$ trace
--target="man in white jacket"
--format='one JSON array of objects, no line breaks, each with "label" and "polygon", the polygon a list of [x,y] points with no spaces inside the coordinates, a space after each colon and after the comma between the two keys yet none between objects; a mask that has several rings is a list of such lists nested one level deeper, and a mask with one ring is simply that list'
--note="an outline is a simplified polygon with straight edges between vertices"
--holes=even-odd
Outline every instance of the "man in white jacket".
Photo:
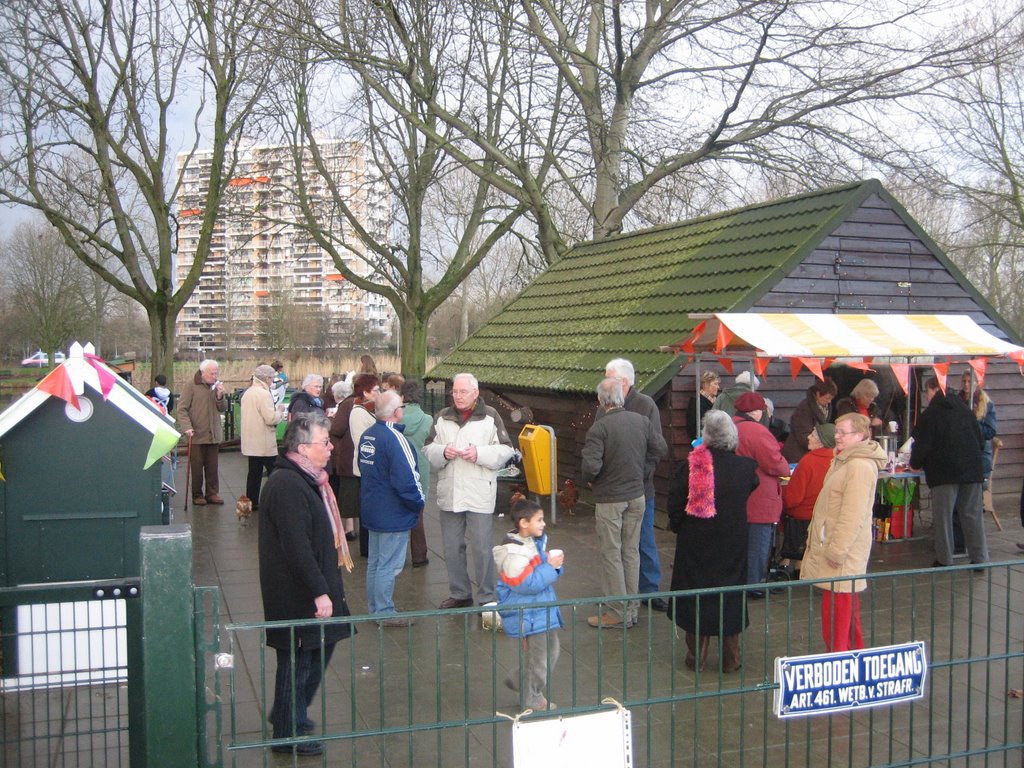
[{"label": "man in white jacket", "polygon": [[439,605],[441,609],[473,606],[472,585],[467,571],[466,536],[468,531],[477,584],[477,600],[481,605],[495,601],[495,572],[492,554],[492,523],[496,497],[497,473],[513,456],[514,450],[500,415],[480,399],[478,381],[468,372],[454,376],[452,388],[453,406],[443,409],[437,416],[425,446],[426,458],[437,471],[437,493],[443,544],[449,579],[449,597]]}]

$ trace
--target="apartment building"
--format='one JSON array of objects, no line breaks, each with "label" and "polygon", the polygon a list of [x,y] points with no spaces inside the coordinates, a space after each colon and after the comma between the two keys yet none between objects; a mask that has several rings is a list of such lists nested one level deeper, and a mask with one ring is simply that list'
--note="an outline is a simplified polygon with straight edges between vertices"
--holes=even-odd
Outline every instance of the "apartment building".
[{"label": "apartment building", "polygon": [[[344,278],[329,255],[297,221],[302,221],[295,178],[295,150],[287,146],[249,146],[240,148],[212,239],[210,253],[197,288],[179,315],[176,326],[178,353],[187,356],[210,353],[363,348],[385,344],[390,340],[395,315],[389,303],[378,295],[363,291]],[[322,174],[307,151],[300,160],[308,205],[323,229],[345,247],[345,265],[356,274],[364,277],[372,271],[355,231],[336,206],[328,185],[333,185],[364,228],[382,242],[388,232],[389,208],[386,188],[375,176],[360,142],[337,140],[319,144],[326,173]],[[211,152],[198,152],[191,156],[178,155],[178,169],[184,179],[177,199],[178,247],[175,276],[180,284],[194,262],[212,161]]]}]

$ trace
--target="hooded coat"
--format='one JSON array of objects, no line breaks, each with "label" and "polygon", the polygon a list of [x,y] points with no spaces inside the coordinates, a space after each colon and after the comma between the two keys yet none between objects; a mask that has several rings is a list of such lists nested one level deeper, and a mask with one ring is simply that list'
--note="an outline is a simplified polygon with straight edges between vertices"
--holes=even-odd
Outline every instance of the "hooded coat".
[{"label": "hooded coat", "polygon": [[[801,569],[801,579],[839,578],[865,574],[872,543],[872,518],[878,475],[888,457],[875,440],[865,440],[837,453],[826,476],[814,507]],[[814,584],[819,588],[839,592],[864,591],[868,583],[863,579]]]},{"label": "hooded coat", "polygon": [[496,586],[496,594],[505,633],[513,637],[524,637],[564,627],[560,611],[556,606],[538,607],[537,604],[557,601],[554,584],[563,571],[549,564],[546,549],[547,535],[537,538],[525,537],[514,531],[507,534],[503,543],[494,547],[492,551],[498,575]]},{"label": "hooded coat", "polygon": [[781,491],[780,478],[790,475],[789,464],[781,454],[778,442],[766,427],[751,419],[744,412],[733,416],[739,436],[739,443],[736,450],[736,455],[753,458],[757,465],[757,474],[760,482],[756,490],[751,494],[747,505],[749,523],[772,524],[779,522],[783,505]]},{"label": "hooded coat", "polygon": [[957,396],[949,397],[936,390],[927,407],[920,417],[912,433],[913,443],[910,462],[912,467],[924,470],[929,487],[952,484],[982,483],[984,478],[983,443],[982,432],[973,412]]}]

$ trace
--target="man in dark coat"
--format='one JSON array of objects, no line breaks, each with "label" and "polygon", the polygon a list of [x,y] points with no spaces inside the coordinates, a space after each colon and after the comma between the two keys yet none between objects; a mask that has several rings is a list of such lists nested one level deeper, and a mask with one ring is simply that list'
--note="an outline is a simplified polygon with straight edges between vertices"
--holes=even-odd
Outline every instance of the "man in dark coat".
[{"label": "man in dark coat", "polygon": [[[638,593],[649,594],[660,591],[661,571],[660,559],[654,530],[655,512],[655,498],[654,475],[660,456],[651,458],[645,468],[644,481],[645,508],[640,534],[640,565]],[[663,437],[661,417],[657,405],[651,397],[635,389],[635,369],[630,361],[621,358],[611,360],[606,364],[605,377],[618,379],[622,385],[624,400],[623,406],[626,411],[637,413],[647,418],[659,436]],[[646,602],[655,610],[666,611],[667,605],[662,598],[647,598]],[[594,420],[600,419],[605,413],[599,406]]]},{"label": "man in dark coat", "polygon": [[[588,432],[582,454],[582,480],[591,484],[595,506],[595,523],[600,545],[602,590],[605,595],[637,594],[640,569],[640,539],[645,503],[645,469],[665,454],[667,447],[660,430],[647,417],[624,409],[623,383],[617,378],[606,378],[597,387],[599,405],[606,414],[594,423]],[[634,625],[637,620],[639,605],[636,601],[608,603],[606,613],[588,618],[591,627]]]},{"label": "man in dark coat", "polygon": [[910,463],[914,470],[923,469],[930,490],[934,524],[935,567],[952,565],[953,559],[953,541],[952,518],[955,509],[961,522],[971,563],[983,563],[989,560],[984,528],[982,496],[984,473],[982,452],[984,440],[974,413],[956,396],[948,397],[940,390],[936,379],[932,377],[925,382],[924,393],[928,403],[912,433],[913,441]]},{"label": "man in dark coat", "polygon": [[[339,545],[345,552],[343,531],[324,468],[330,457],[332,447],[328,435],[329,422],[323,414],[307,413],[290,422],[284,438],[284,451],[260,494],[259,557],[261,591],[266,621],[324,619],[349,615],[339,563]],[[348,622],[333,622],[294,628],[267,629],[266,644],[276,650],[277,662],[274,703],[269,716],[274,739],[292,738],[312,733],[315,727],[307,712],[338,640],[349,637],[353,630]],[[272,751],[312,755],[322,754],[324,745],[314,740],[272,747]]]}]

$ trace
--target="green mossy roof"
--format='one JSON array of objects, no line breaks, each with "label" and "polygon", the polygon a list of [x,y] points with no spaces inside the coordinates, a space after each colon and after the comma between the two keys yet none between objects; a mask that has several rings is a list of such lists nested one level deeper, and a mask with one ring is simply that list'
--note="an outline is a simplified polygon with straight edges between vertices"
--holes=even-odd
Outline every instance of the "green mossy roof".
[{"label": "green mossy roof", "polygon": [[689,314],[745,310],[766,293],[871,194],[883,192],[879,182],[871,180],[579,245],[534,280],[511,304],[463,343],[428,374],[429,378],[449,379],[460,371],[473,372],[484,386],[591,393],[608,359],[627,357],[636,367],[638,389],[655,391],[670,378],[678,364],[674,354],[659,349],[683,340],[696,324]]}]

